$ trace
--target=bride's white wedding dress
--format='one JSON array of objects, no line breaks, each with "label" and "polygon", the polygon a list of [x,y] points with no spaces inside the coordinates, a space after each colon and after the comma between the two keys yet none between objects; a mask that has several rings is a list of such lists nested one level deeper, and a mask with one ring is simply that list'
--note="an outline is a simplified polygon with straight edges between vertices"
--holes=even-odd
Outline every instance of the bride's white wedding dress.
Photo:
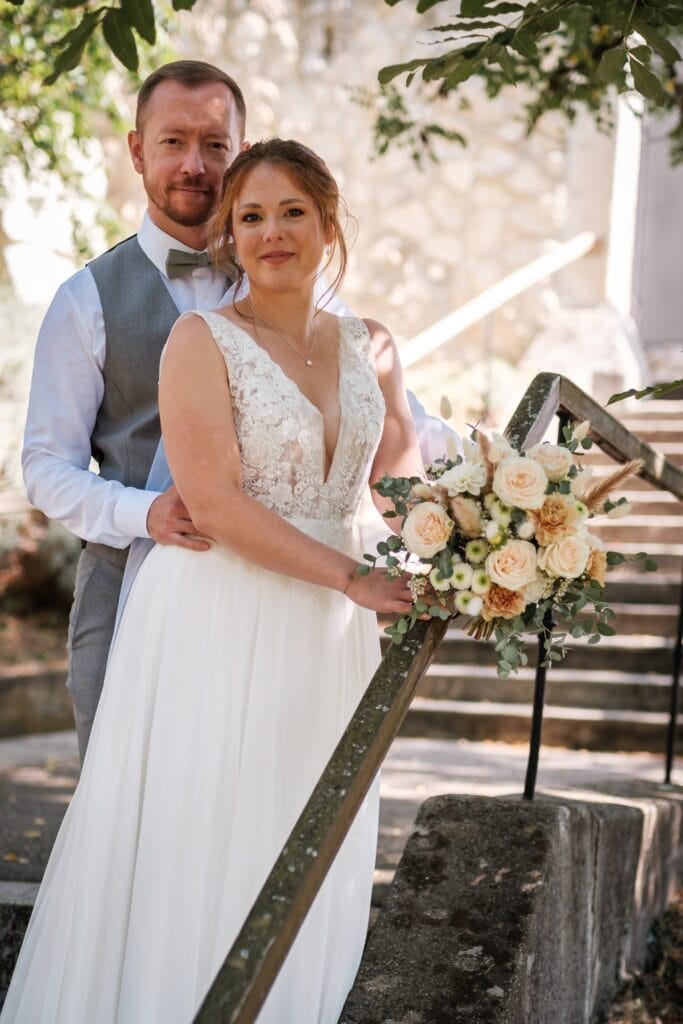
[{"label": "bride's white wedding dress", "polygon": [[[59,832],[1,1017],[2,1024],[187,1024],[191,1021],[375,669],[380,655],[375,616],[338,593],[264,570],[217,546],[205,553],[158,545],[144,562],[130,596],[114,648],[81,779]],[[205,313],[204,318],[226,360],[239,439],[244,490],[319,540],[358,557],[357,515],[382,427],[384,410],[365,325],[351,317],[339,321],[339,396],[341,419],[335,454],[327,475],[321,415],[260,346],[218,313]],[[360,812],[259,1017],[259,1024],[330,1024],[337,1020],[360,959],[367,925],[377,828],[377,785]]]}]

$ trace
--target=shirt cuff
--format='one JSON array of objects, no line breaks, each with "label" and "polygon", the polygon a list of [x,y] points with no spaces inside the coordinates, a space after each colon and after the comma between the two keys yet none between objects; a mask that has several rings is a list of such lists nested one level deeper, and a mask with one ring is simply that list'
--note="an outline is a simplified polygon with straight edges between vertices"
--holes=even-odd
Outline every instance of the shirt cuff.
[{"label": "shirt cuff", "polygon": [[125,487],[117,500],[114,512],[114,523],[117,530],[124,536],[132,538],[139,537],[150,537],[147,528],[147,518],[150,506],[161,492]]}]

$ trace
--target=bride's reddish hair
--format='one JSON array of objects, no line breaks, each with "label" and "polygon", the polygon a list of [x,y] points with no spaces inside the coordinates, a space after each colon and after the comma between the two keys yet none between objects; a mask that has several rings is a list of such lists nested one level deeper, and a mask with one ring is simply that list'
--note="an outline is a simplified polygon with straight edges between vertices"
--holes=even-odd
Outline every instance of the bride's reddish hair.
[{"label": "bride's reddish hair", "polygon": [[281,166],[314,201],[320,214],[324,233],[331,232],[332,240],[329,255],[322,270],[326,271],[337,257],[338,270],[328,290],[332,293],[339,287],[346,269],[348,253],[340,221],[340,211],[347,213],[335,179],[322,159],[312,150],[298,141],[273,138],[255,144],[239,153],[224,175],[222,198],[210,232],[209,250],[216,266],[237,279],[237,292],[243,278],[243,271],[239,264],[233,240],[233,224],[232,211],[235,200],[250,172],[259,164],[266,163]]}]

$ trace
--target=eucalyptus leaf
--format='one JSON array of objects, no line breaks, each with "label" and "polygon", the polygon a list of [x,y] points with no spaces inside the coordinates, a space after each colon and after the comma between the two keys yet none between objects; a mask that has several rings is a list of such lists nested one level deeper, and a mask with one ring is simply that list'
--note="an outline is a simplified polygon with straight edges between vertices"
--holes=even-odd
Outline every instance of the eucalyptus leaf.
[{"label": "eucalyptus leaf", "polygon": [[673,64],[682,59],[678,48],[651,26],[639,20],[633,22],[633,26],[646,41],[650,47],[658,53],[667,63]]}]

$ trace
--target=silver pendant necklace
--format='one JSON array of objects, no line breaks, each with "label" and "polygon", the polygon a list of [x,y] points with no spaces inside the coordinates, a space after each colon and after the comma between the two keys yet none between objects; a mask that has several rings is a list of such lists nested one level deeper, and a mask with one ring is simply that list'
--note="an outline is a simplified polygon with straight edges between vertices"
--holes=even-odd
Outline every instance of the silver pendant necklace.
[{"label": "silver pendant necklace", "polygon": [[256,313],[251,302],[249,295],[246,295],[245,300],[251,312],[253,317],[258,319],[268,326],[285,341],[285,342],[305,363],[310,368],[313,364],[312,357],[317,339],[317,320],[314,316],[313,327],[313,334],[311,344],[307,355],[302,354],[299,350],[289,339],[286,334],[259,313]]}]

